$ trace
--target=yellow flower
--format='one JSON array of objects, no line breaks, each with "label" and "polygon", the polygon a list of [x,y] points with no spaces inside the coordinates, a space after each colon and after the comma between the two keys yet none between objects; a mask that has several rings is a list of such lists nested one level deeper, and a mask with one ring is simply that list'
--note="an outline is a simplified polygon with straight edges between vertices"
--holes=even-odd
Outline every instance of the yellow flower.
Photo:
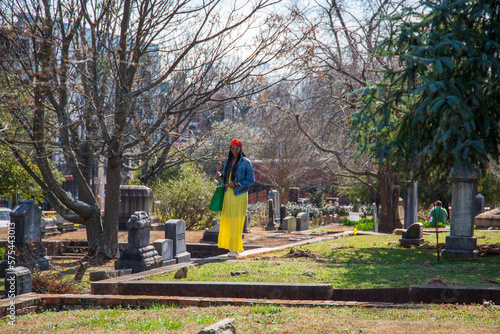
[{"label": "yellow flower", "polygon": [[353,232],[354,235],[356,235],[358,231],[356,227],[354,227]]}]

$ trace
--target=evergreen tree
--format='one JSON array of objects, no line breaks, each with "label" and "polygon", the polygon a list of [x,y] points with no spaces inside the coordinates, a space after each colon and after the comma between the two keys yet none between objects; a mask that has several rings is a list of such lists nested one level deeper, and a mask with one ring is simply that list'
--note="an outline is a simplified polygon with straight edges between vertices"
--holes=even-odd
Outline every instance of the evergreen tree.
[{"label": "evergreen tree", "polygon": [[391,18],[397,25],[396,30],[380,46],[379,53],[380,57],[397,57],[400,66],[397,71],[386,70],[384,80],[375,84],[368,84],[366,88],[360,91],[359,110],[349,121],[354,138],[352,142],[360,154],[370,154],[377,163],[398,165],[398,169],[408,172],[407,177],[416,178],[419,172],[440,171],[447,174],[451,167],[467,169],[478,167],[484,168],[490,158],[497,161],[499,156],[500,80],[500,2],[488,0],[457,1],[447,0],[421,1],[417,9],[408,8],[399,15]]}]

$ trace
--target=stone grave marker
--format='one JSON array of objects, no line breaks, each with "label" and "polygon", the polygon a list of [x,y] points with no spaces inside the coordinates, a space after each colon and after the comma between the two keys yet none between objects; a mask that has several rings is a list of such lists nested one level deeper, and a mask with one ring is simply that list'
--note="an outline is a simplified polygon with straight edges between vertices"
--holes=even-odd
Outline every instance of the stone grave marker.
[{"label": "stone grave marker", "polygon": [[171,239],[159,239],[155,241],[154,240],[153,245],[155,249],[160,256],[162,256],[163,262],[163,266],[164,266],[177,263],[176,262],[175,258],[174,260],[173,249],[173,240]]},{"label": "stone grave marker", "polygon": [[411,246],[409,245],[419,246],[423,244],[424,243],[423,232],[423,224],[421,223],[414,223],[402,234],[402,238],[398,240],[402,246]]},{"label": "stone grave marker", "polygon": [[178,263],[183,262],[189,262],[191,259],[191,253],[187,252],[186,243],[186,228],[185,221],[180,219],[175,219],[169,220],[165,223],[165,239],[173,239],[173,254]]},{"label": "stone grave marker", "polygon": [[332,224],[333,222],[333,216],[329,214],[328,214],[324,216],[325,224],[328,225]]},{"label": "stone grave marker", "polygon": [[485,198],[481,194],[477,194],[475,197],[475,205],[474,216],[476,216],[484,212],[485,202]]},{"label": "stone grave marker", "polygon": [[374,232],[378,232],[378,209],[376,203],[373,203],[372,206],[373,216],[373,220]]},{"label": "stone grave marker", "polygon": [[268,223],[266,227],[265,228],[266,231],[273,231],[277,228],[275,228],[274,215],[274,204],[272,199],[271,198],[268,202]]},{"label": "stone grave marker", "polygon": [[29,269],[25,267],[19,266],[5,271],[5,296],[9,297],[10,296],[15,295],[15,296],[33,292],[32,291],[31,272]]},{"label": "stone grave marker", "polygon": [[453,258],[470,258],[478,255],[476,249],[477,239],[473,237],[474,227],[474,219],[475,191],[480,177],[480,173],[479,169],[471,170],[463,168],[459,169],[453,168],[450,174],[452,181],[452,193],[450,235],[446,237],[445,247],[440,254],[444,257]]},{"label": "stone grave marker", "polygon": [[49,234],[56,234],[60,233],[58,230],[57,222],[57,218],[56,217],[52,217],[50,218],[41,218],[41,231],[42,235]]},{"label": "stone grave marker", "polygon": [[297,187],[290,187],[289,189],[288,200],[291,202],[297,203],[299,196],[299,188]]},{"label": "stone grave marker", "polygon": [[399,198],[398,203],[398,209],[395,216],[396,216],[394,220],[395,228],[403,228],[404,226],[404,214],[405,216],[404,207],[404,200],[401,198]]},{"label": "stone grave marker", "polygon": [[65,233],[75,231],[77,230],[73,222],[70,222],[63,218],[63,217],[59,215],[56,217],[56,221],[57,231],[61,233]]},{"label": "stone grave marker", "polygon": [[274,222],[275,224],[279,224],[280,222],[280,194],[279,192],[275,190],[271,190],[269,193],[269,200],[273,200],[273,205],[274,205],[273,209],[274,215]]},{"label": "stone grave marker", "polygon": [[297,230],[296,225],[296,218],[292,216],[286,216],[284,219],[284,224],[283,222],[284,228],[284,230],[286,230],[290,232],[295,231]]},{"label": "stone grave marker", "polygon": [[115,263],[115,270],[131,268],[133,273],[136,273],[156,268],[162,266],[163,262],[162,256],[159,255],[154,246],[150,245],[150,229],[151,221],[146,212],[142,211],[143,212],[136,212],[132,215],[127,223],[128,233],[128,247],[122,253],[119,258]]},{"label": "stone grave marker", "polygon": [[35,204],[33,200],[20,200],[14,209],[10,212],[11,221],[13,225],[9,227],[9,235],[14,235],[14,244],[16,251],[15,262],[17,266],[23,266],[32,270],[36,267],[40,271],[48,270],[50,266],[50,261],[47,256],[47,251],[41,240],[41,220],[42,212],[39,207]]},{"label": "stone grave marker", "polygon": [[299,231],[305,231],[309,230],[309,217],[308,213],[304,212],[302,212],[298,214],[297,215],[296,230]]},{"label": "stone grave marker", "polygon": [[278,230],[286,230],[286,228],[284,228],[284,219],[286,216],[286,206],[282,205],[281,205],[279,209],[280,209],[280,213],[279,224]]},{"label": "stone grave marker", "polygon": [[418,184],[415,180],[414,182],[409,182],[409,186],[405,187],[404,204],[404,228],[407,229],[413,224],[418,221],[417,211],[418,207],[417,195],[418,197]]},{"label": "stone grave marker", "polygon": [[159,219],[154,212],[154,195],[151,189],[142,185],[120,185],[120,194],[119,217],[119,230],[127,230],[127,223],[130,217],[136,212],[145,211],[151,220],[151,225],[150,229],[155,230],[159,230],[163,228],[163,224],[160,224]]},{"label": "stone grave marker", "polygon": [[200,239],[200,242],[213,242],[217,243],[220,229],[220,225],[217,220],[218,219],[213,219],[212,226],[211,228],[204,231],[202,239]]},{"label": "stone grave marker", "polygon": [[247,211],[245,218],[245,221],[243,227],[243,233],[251,233],[251,213]]}]

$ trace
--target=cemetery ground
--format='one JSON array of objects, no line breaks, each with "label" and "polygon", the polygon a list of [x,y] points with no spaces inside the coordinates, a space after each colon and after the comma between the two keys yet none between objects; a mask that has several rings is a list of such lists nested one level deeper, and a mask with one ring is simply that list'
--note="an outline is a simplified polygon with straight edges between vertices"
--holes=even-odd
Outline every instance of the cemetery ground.
[{"label": "cemetery ground", "polygon": [[[269,303],[244,306],[183,307],[168,305],[159,305],[146,309],[126,308],[78,310],[57,312],[47,311],[41,314],[31,314],[17,317],[15,327],[8,327],[6,319],[0,321],[0,328],[6,328],[10,332],[36,333],[43,332],[91,332],[102,333],[118,331],[125,333],[147,332],[196,333],[202,328],[226,318],[234,318],[238,333],[422,333],[495,333],[500,327],[500,308],[490,303],[478,305],[450,305],[408,304],[397,307],[295,307]],[[295,247],[292,253],[290,249],[233,260],[210,263],[200,266],[188,268],[186,281],[329,283],[335,288],[348,288],[406,287],[421,284],[483,286],[500,286],[500,256],[485,256],[474,260],[456,261],[441,258],[438,263],[435,246],[436,236],[432,233],[423,235],[427,244],[418,248],[403,248],[398,245],[399,235],[364,235],[358,235]],[[72,282],[78,265],[78,259],[52,260],[54,270],[39,275],[47,275],[47,281],[65,282],[61,289],[72,287],[78,292],[89,291],[88,272],[113,269],[113,263],[95,264],[89,268],[81,283]],[[251,243],[275,246],[289,243],[288,239],[267,238],[270,232],[254,230],[252,235],[245,235],[246,239],[254,239]],[[474,231],[479,245],[500,244],[500,231]],[[146,277],[145,280],[164,280],[173,281],[173,271],[162,274]],[[198,242],[202,235],[202,231],[187,231],[186,242]],[[156,240],[155,232],[162,238],[164,231],[151,231],[151,240]],[[439,241],[444,244],[447,231],[439,234]],[[75,235],[67,233],[57,237],[74,239]],[[120,241],[126,241],[126,234],[120,237]],[[233,276],[232,271],[241,273]]]}]

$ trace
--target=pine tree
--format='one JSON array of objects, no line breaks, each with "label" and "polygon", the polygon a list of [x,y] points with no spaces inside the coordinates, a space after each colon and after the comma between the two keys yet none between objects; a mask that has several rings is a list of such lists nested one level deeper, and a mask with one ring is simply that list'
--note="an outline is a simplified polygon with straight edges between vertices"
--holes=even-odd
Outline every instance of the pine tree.
[{"label": "pine tree", "polygon": [[369,154],[381,164],[398,164],[399,168],[412,174],[433,169],[448,172],[451,167],[466,169],[485,166],[490,159],[497,161],[499,157],[500,83],[500,1],[480,0],[465,1],[440,0],[434,1],[422,1],[417,9],[408,8],[398,16],[389,18],[397,23],[397,29],[380,45],[379,56],[399,60],[398,70],[386,70],[383,82],[369,85],[360,92],[359,111],[351,117],[351,131],[354,135],[353,143],[360,154]]}]

